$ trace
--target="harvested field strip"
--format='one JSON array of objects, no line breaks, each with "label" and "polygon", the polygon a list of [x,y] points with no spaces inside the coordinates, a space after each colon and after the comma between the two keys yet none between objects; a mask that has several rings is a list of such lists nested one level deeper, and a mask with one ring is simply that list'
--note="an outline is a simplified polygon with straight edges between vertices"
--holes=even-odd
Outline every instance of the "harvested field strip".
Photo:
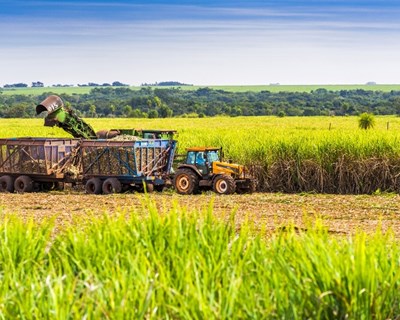
[{"label": "harvested field strip", "polygon": [[[323,223],[327,226],[329,233],[343,235],[355,235],[358,229],[371,234],[380,226],[385,232],[392,229],[400,240],[400,196],[395,194],[365,195],[290,194],[270,193],[258,193],[247,195],[216,196],[211,192],[200,195],[182,196],[166,191],[162,193],[154,193],[148,196],[157,204],[158,210],[162,212],[171,210],[175,203],[190,210],[203,211],[212,201],[214,216],[223,217],[235,211],[236,221],[239,225],[246,220],[252,221],[261,228],[265,228],[265,232],[272,233],[282,227],[292,223],[297,227],[303,229],[310,219],[323,219]],[[11,214],[15,211],[22,220],[32,216],[38,223],[49,218],[54,219],[56,228],[61,229],[74,223],[76,215],[86,217],[89,221],[96,215],[101,215],[105,212],[110,213],[135,211],[142,215],[142,204],[145,196],[140,193],[132,193],[108,195],[88,195],[81,192],[54,192],[17,194],[0,193],[0,204],[3,214]]]},{"label": "harvested field strip", "polygon": [[239,229],[233,214],[216,219],[211,209],[200,212],[189,211],[176,205],[169,211],[159,212],[151,201],[145,198],[143,208],[138,211],[100,215],[88,220],[88,216],[78,217],[76,223],[54,235],[52,222],[44,221],[40,224],[11,215],[2,215],[0,226],[0,262],[2,269],[0,296],[2,302],[1,315],[5,318],[142,318],[213,319],[274,318],[303,319],[307,318],[388,319],[400,313],[398,301],[400,248],[390,234],[384,235],[379,232],[369,236],[359,232],[352,238],[331,237],[318,221],[307,226],[308,232],[288,226],[270,236],[250,222],[241,223]]}]

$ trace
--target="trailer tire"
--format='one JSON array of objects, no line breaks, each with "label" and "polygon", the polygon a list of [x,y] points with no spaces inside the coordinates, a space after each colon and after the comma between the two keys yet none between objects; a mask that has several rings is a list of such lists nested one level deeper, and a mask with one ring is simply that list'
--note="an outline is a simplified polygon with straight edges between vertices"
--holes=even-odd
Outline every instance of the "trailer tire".
[{"label": "trailer tire", "polygon": [[11,193],[14,192],[14,180],[12,176],[6,175],[0,177],[0,192],[7,192]]},{"label": "trailer tire", "polygon": [[186,195],[193,194],[198,192],[199,184],[199,178],[196,173],[189,169],[180,169],[176,171],[173,182],[174,187],[176,191],[180,194]]},{"label": "trailer tire", "polygon": [[116,178],[109,178],[105,180],[102,185],[102,190],[104,194],[110,194],[117,193],[121,193],[122,189],[122,185],[120,181]]},{"label": "trailer tire", "polygon": [[234,178],[228,175],[220,175],[215,178],[215,179],[213,183],[213,191],[219,194],[225,194],[223,195],[233,194],[235,191],[236,187]]},{"label": "trailer tire", "polygon": [[98,178],[92,178],[88,180],[85,185],[85,189],[88,194],[101,194],[102,190],[102,181]]},{"label": "trailer tire", "polygon": [[34,182],[29,176],[23,175],[18,177],[17,177],[14,183],[14,188],[16,192],[21,193],[28,193],[33,191],[34,189]]}]

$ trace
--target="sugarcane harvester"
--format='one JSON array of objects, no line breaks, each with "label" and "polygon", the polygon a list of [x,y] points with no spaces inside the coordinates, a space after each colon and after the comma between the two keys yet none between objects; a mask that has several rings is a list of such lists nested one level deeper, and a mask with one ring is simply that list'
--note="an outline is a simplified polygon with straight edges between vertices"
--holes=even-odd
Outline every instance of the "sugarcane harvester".
[{"label": "sugarcane harvester", "polygon": [[40,104],[36,106],[36,111],[37,115],[47,111],[44,125],[52,127],[56,126],[71,134],[75,138],[86,139],[90,140],[97,139],[112,139],[120,135],[135,137],[145,139],[168,139],[173,140],[174,135],[176,134],[176,130],[158,130],[136,129],[118,129],[102,130],[95,132],[91,126],[79,117],[72,109],[65,106],[61,98],[55,95],[51,95],[44,100]]},{"label": "sugarcane harvester", "polygon": [[44,125],[47,126],[52,127],[56,126],[71,134],[74,138],[91,139],[101,139],[114,138],[121,133],[117,130],[101,130],[96,133],[93,128],[79,117],[77,115],[71,108],[66,108],[61,98],[55,95],[50,95],[36,107],[37,116],[43,112],[47,112]]}]

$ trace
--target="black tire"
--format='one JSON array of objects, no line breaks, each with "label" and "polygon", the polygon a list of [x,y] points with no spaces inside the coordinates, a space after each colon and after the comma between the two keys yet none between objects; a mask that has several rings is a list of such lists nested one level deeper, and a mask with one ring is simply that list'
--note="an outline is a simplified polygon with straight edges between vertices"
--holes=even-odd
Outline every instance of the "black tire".
[{"label": "black tire", "polygon": [[121,193],[122,189],[122,185],[120,181],[116,178],[109,178],[105,180],[102,185],[102,190],[104,194],[110,194],[117,193]]},{"label": "black tire", "polygon": [[229,194],[233,194],[235,191],[236,187],[234,178],[228,175],[220,175],[215,178],[215,179],[213,183],[213,190],[215,193],[227,195]]},{"label": "black tire", "polygon": [[7,192],[11,193],[14,192],[14,179],[12,176],[6,175],[0,177],[0,192]]},{"label": "black tire", "polygon": [[98,178],[91,178],[86,182],[85,187],[86,193],[91,194],[101,194],[102,190],[102,181]]},{"label": "black tire", "polygon": [[16,192],[21,193],[28,193],[33,191],[34,189],[34,181],[28,176],[23,175],[18,177],[17,177],[14,183],[14,188]]},{"label": "black tire", "polygon": [[196,173],[189,169],[178,169],[176,173],[175,174],[173,181],[173,185],[177,193],[185,195],[197,193],[199,188],[199,178]]}]

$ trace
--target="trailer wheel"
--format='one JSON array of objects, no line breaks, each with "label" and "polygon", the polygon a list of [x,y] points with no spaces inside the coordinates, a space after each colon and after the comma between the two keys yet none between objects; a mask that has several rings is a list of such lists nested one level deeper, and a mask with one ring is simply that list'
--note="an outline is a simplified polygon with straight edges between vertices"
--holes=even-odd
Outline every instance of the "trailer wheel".
[{"label": "trailer wheel", "polygon": [[213,191],[219,194],[233,194],[235,191],[236,187],[234,178],[228,175],[220,175],[215,178],[215,179],[213,183]]},{"label": "trailer wheel", "polygon": [[0,192],[10,192],[10,193],[14,192],[14,180],[12,176],[6,175],[0,177]]},{"label": "trailer wheel", "polygon": [[14,183],[14,188],[16,192],[21,193],[28,193],[33,191],[34,187],[34,183],[32,179],[28,176],[23,175],[18,177],[17,177]]},{"label": "trailer wheel", "polygon": [[192,194],[197,192],[199,187],[199,179],[197,175],[192,170],[188,169],[179,169],[175,174],[173,182],[176,191],[180,194],[189,195],[187,194]]},{"label": "trailer wheel", "polygon": [[120,181],[116,178],[109,178],[105,180],[102,185],[102,190],[104,194],[120,193],[122,190],[122,185]]},{"label": "trailer wheel", "polygon": [[102,190],[102,181],[98,178],[92,178],[88,180],[85,185],[85,189],[88,194],[101,194]]}]

